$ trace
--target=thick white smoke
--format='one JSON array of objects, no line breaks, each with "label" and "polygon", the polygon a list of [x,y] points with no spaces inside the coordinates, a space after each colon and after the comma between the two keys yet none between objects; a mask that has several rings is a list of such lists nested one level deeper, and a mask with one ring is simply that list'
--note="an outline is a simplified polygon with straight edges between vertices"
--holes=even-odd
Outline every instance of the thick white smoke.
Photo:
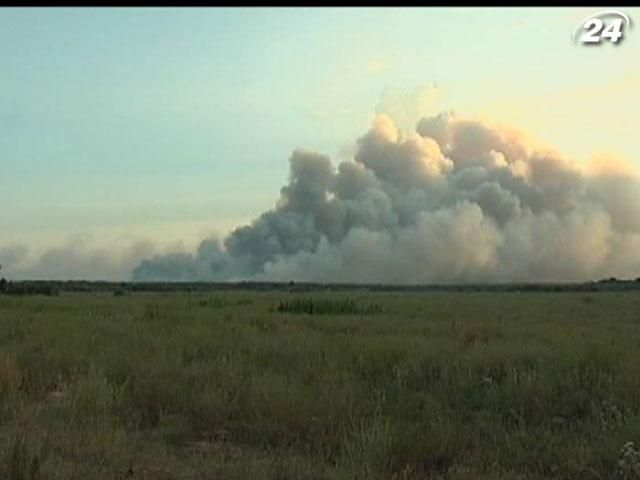
[{"label": "thick white smoke", "polygon": [[101,248],[89,245],[88,240],[80,237],[72,237],[59,245],[51,247],[43,251],[35,251],[22,244],[13,244],[5,246],[0,246],[0,276],[5,276],[14,280],[67,280],[71,279],[84,280],[107,280],[118,281],[128,278],[131,273],[131,265],[138,263],[149,256],[149,252],[155,251],[155,247],[151,242],[139,241],[123,246],[119,249],[105,247]]},{"label": "thick white smoke", "polygon": [[358,140],[355,158],[335,166],[326,155],[296,149],[290,159],[290,182],[282,188],[277,206],[259,216],[249,225],[237,228],[224,241],[204,240],[196,254],[176,253],[144,260],[133,271],[134,280],[277,280],[396,283],[504,282],[513,281],[578,281],[614,276],[625,278],[640,276],[640,183],[637,177],[621,168],[606,168],[606,161],[589,170],[555,152],[534,143],[518,131],[450,113],[420,119],[413,133],[406,136],[386,114],[377,114],[368,132]]}]

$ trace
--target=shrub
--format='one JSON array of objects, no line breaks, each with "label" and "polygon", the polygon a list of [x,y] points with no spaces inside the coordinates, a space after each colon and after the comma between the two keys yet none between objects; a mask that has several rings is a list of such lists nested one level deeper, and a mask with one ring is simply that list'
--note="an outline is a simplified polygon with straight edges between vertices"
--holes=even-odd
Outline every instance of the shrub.
[{"label": "shrub", "polygon": [[360,305],[352,298],[348,298],[336,300],[311,298],[294,298],[296,299],[280,301],[276,309],[279,312],[315,315],[346,315],[373,314],[381,312],[381,308],[379,304]]}]

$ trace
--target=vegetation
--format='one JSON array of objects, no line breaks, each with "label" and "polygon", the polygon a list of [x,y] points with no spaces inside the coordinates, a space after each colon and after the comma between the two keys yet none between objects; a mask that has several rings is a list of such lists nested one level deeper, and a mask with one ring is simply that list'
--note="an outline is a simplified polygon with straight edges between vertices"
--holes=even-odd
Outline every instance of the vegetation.
[{"label": "vegetation", "polygon": [[4,278],[0,278],[0,294],[13,295],[41,295],[54,296],[59,294],[57,282],[9,282]]},{"label": "vegetation", "polygon": [[[222,293],[137,292],[114,296],[112,292],[62,293],[58,296],[0,296],[0,479],[475,479],[640,479],[640,377],[636,371],[640,360],[640,297],[637,292],[512,293],[504,292],[327,292],[299,293],[236,290]],[[307,315],[308,304],[331,311],[323,315]],[[366,312],[370,305],[380,305],[380,311]]]},{"label": "vegetation", "polygon": [[299,297],[289,300],[281,300],[275,309],[279,312],[314,315],[367,315],[381,312],[381,308],[379,304],[359,305],[354,299],[349,297],[339,299]]}]

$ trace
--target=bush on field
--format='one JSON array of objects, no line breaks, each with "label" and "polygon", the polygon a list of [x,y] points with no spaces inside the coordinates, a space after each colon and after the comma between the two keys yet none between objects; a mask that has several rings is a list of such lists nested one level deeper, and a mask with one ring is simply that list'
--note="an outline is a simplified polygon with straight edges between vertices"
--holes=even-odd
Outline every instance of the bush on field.
[{"label": "bush on field", "polygon": [[309,298],[298,298],[291,300],[281,300],[276,308],[277,312],[317,315],[344,315],[373,314],[381,312],[380,304],[360,305],[352,298],[338,299],[340,300]]}]

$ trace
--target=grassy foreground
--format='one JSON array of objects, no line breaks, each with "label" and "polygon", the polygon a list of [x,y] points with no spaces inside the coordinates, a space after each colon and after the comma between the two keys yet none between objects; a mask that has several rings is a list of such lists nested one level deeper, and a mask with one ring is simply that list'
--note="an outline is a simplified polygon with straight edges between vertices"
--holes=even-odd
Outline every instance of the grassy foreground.
[{"label": "grassy foreground", "polygon": [[0,479],[424,479],[625,479],[640,478],[640,338],[640,292],[563,293],[299,293],[237,292],[217,293],[140,293],[117,296],[106,293],[64,293],[58,297],[0,297]]}]

